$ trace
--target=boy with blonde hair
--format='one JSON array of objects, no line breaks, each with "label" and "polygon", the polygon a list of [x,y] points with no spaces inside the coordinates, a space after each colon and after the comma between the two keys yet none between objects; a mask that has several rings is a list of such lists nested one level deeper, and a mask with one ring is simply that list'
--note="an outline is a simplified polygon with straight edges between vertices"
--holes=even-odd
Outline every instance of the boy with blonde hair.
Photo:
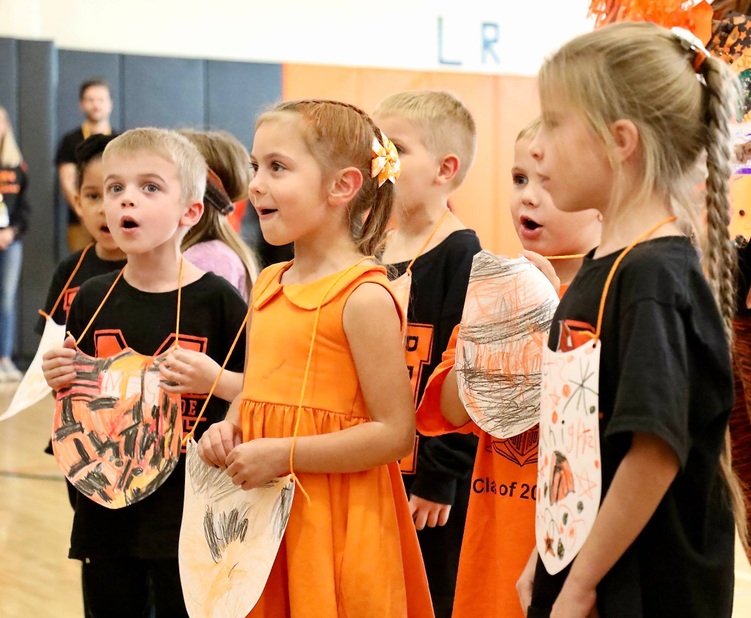
[{"label": "boy with blonde hair", "polygon": [[[57,391],[70,385],[76,375],[74,365],[76,350],[98,358],[111,357],[128,348],[148,357],[168,353],[160,368],[163,391],[181,394],[183,432],[193,430],[198,413],[243,320],[247,305],[226,279],[203,272],[182,258],[180,248],[184,235],[201,218],[207,166],[195,146],[175,132],[149,128],[129,131],[107,144],[103,158],[105,216],[110,233],[128,259],[122,274],[112,273],[95,277],[83,283],[69,310],[67,326],[71,335],[62,347],[45,354],[43,368],[48,384]],[[176,468],[152,494],[123,508],[109,509],[78,493],[69,556],[83,561],[82,584],[90,617],[125,618],[147,615],[150,603],[158,615],[186,616],[178,567],[178,540],[182,514],[185,458],[181,456]],[[195,434],[197,439],[210,424],[223,418],[232,399],[240,393],[245,343],[240,340],[219,383]]]},{"label": "boy with blonde hair", "polygon": [[[476,145],[476,128],[471,114],[457,98],[448,92],[419,90],[394,94],[380,103],[374,114],[375,121],[395,145],[401,161],[401,174],[396,184],[396,230],[388,239],[382,259],[397,280],[396,285],[406,285],[411,278],[405,342],[405,351],[416,403],[420,401],[426,383],[449,341],[452,330],[460,321],[473,257],[481,248],[476,234],[465,227],[449,208],[449,198],[464,180],[474,157]],[[454,434],[431,439],[417,434],[413,455],[401,461],[401,468],[424,559],[436,616],[442,618],[451,616],[459,556],[469,494],[469,484],[477,442],[475,436]]]}]

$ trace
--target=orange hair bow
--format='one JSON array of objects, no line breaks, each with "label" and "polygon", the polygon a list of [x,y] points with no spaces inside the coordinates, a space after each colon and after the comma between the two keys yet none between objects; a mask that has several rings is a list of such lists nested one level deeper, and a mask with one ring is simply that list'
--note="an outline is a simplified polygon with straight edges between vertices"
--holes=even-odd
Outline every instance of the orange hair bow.
[{"label": "orange hair bow", "polygon": [[371,177],[378,177],[378,187],[388,180],[394,183],[399,176],[401,171],[400,162],[396,148],[383,132],[381,132],[381,141],[376,137],[373,138],[372,152],[373,156],[371,167]]}]

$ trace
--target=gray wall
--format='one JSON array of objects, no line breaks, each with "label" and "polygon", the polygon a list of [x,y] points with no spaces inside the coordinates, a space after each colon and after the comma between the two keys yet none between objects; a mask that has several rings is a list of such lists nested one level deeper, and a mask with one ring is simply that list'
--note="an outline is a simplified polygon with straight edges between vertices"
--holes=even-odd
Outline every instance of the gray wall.
[{"label": "gray wall", "polygon": [[81,82],[91,77],[102,77],[110,83],[113,99],[112,125],[117,132],[140,126],[185,127],[229,130],[248,147],[252,146],[255,118],[263,108],[282,98],[282,65],[111,54],[56,49],[51,42],[0,38],[0,104],[7,109],[29,169],[29,198],[32,208],[29,230],[24,242],[24,259],[19,297],[19,314],[16,350],[21,362],[31,359],[36,350],[39,338],[33,331],[37,318],[37,310],[43,306],[49,282],[57,262],[67,254],[65,231],[66,208],[59,195],[53,161],[58,141],[63,134],[79,126],[82,120],[78,107],[78,89]]}]

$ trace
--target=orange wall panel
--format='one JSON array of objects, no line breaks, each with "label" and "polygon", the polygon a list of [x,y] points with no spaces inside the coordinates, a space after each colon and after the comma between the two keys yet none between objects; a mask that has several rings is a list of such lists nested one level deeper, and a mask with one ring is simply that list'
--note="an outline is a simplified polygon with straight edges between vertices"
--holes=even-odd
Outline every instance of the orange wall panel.
[{"label": "orange wall panel", "polygon": [[484,248],[507,255],[516,255],[522,249],[509,217],[510,170],[512,165],[515,138],[520,129],[539,112],[535,78],[473,74],[288,64],[283,66],[282,97],[286,100],[302,98],[329,98],[350,102],[371,113],[380,100],[395,92],[414,89],[441,89],[450,91],[460,98],[473,115],[477,126],[478,142],[476,158],[463,184],[451,198],[452,206],[467,226],[477,231]]}]

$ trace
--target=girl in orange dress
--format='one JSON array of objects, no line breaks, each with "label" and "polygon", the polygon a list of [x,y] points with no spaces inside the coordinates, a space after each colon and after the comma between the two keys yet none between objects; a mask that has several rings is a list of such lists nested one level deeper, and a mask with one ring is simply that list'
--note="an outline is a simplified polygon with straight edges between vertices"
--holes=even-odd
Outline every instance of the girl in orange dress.
[{"label": "girl in orange dress", "polygon": [[254,286],[243,392],[224,422],[212,425],[198,445],[205,462],[225,468],[236,484],[248,490],[281,475],[293,473],[298,485],[287,529],[266,587],[250,617],[428,617],[433,615],[424,569],[397,462],[412,450],[415,427],[411,389],[401,347],[401,317],[383,269],[372,256],[381,245],[391,211],[399,163],[395,148],[362,110],[335,101],[298,101],[280,104],[259,118],[251,156],[254,177],[248,189],[266,241],[276,245],[294,242],[296,259],[264,269]]}]

